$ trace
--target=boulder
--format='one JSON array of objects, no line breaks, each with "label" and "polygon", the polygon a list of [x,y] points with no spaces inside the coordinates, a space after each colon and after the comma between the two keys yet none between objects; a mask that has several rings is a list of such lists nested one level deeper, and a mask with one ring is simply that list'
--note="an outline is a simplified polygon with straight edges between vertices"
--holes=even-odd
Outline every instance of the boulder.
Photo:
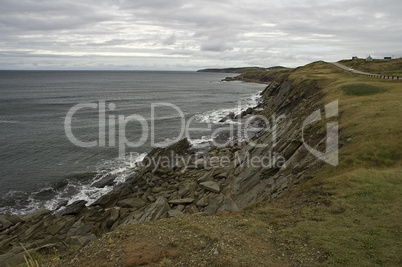
[{"label": "boulder", "polygon": [[218,211],[238,211],[240,210],[238,206],[236,204],[229,195],[224,200],[222,205],[219,209]]},{"label": "boulder", "polygon": [[161,218],[166,218],[167,214],[170,209],[170,207],[168,203],[164,197],[159,197],[156,201],[149,205],[144,211],[138,218],[138,222],[141,222],[155,220]]},{"label": "boulder", "polygon": [[16,215],[4,214],[2,215],[0,215],[0,231],[3,230],[7,229],[12,226],[20,222],[23,222],[24,220],[20,215]]},{"label": "boulder", "polygon": [[204,208],[204,212],[208,215],[212,215],[216,213],[218,209],[221,205],[223,202],[224,196],[221,194],[211,194],[209,195],[208,204],[209,205]]},{"label": "boulder", "polygon": [[62,210],[57,213],[57,214],[61,216],[68,215],[73,215],[77,214],[82,211],[85,207],[85,204],[88,202],[84,200],[78,200],[67,206]]},{"label": "boulder", "polygon": [[168,216],[171,217],[175,217],[179,216],[183,214],[184,213],[176,209],[175,209],[173,210],[168,211]]},{"label": "boulder", "polygon": [[158,193],[164,190],[164,188],[162,187],[153,187],[151,191],[153,193]]},{"label": "boulder", "polygon": [[229,114],[222,118],[219,122],[224,122],[229,119],[234,119],[236,116],[234,112],[230,112]]},{"label": "boulder", "polygon": [[156,200],[154,196],[150,195],[147,197],[147,200],[151,201],[149,202],[154,202]]},{"label": "boulder", "polygon": [[179,199],[171,200],[167,203],[171,204],[178,205],[183,205],[190,204],[195,200],[192,198],[182,198],[184,199]]},{"label": "boulder", "polygon": [[117,176],[115,175],[107,175],[101,178],[101,179],[97,181],[92,184],[93,187],[102,188],[106,186],[110,186],[114,184],[114,181]]},{"label": "boulder", "polygon": [[90,224],[85,224],[81,221],[76,221],[71,227],[67,233],[67,237],[76,236],[82,236],[90,234],[92,229],[92,225]]},{"label": "boulder", "polygon": [[148,203],[144,202],[141,198],[129,198],[122,200],[118,201],[116,205],[123,208],[132,208],[137,209],[142,207],[146,205]]},{"label": "boulder", "polygon": [[28,221],[40,219],[47,215],[51,213],[51,211],[46,209],[39,209],[25,216],[24,219],[26,221]]},{"label": "boulder", "polygon": [[200,158],[194,161],[194,165],[197,167],[195,168],[202,169],[205,167],[205,162],[203,158]]},{"label": "boulder", "polygon": [[191,182],[189,183],[185,183],[180,185],[179,188],[178,195],[181,197],[188,195],[190,192],[194,191],[197,186],[195,182]]},{"label": "boulder", "polygon": [[106,207],[113,206],[119,198],[120,196],[121,191],[119,190],[114,190],[108,193],[109,194],[104,195],[97,200],[89,206],[97,206]]},{"label": "boulder", "polygon": [[[150,171],[155,169],[155,167],[162,167],[160,166],[155,166],[154,162],[159,162],[160,157],[167,157],[173,159],[177,156],[182,156],[188,153],[191,146],[191,145],[187,138],[185,138],[169,146],[164,148],[160,147],[155,148],[150,151],[144,159],[141,164],[143,166],[148,166],[143,171],[145,172]],[[161,175],[164,175],[167,170],[159,170],[161,171]],[[170,167],[174,168],[174,162],[171,162],[171,166]]]},{"label": "boulder", "polygon": [[204,196],[205,197],[200,198],[196,203],[197,206],[204,207],[208,205],[208,198]]},{"label": "boulder", "polygon": [[46,226],[46,231],[52,235],[54,235],[60,232],[60,230],[64,228],[66,226],[67,222],[64,220],[56,219],[58,220],[53,221],[53,223],[47,227]]},{"label": "boulder", "polygon": [[200,183],[200,186],[204,189],[205,189],[214,193],[218,193],[220,192],[220,188],[218,184],[215,182],[211,181],[208,181]]}]

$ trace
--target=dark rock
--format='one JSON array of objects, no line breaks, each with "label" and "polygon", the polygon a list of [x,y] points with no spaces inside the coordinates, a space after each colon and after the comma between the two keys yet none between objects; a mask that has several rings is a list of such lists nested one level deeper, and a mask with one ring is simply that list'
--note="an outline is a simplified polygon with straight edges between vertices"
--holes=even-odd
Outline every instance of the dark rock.
[{"label": "dark rock", "polygon": [[191,204],[191,205],[186,206],[185,211],[186,213],[191,214],[198,213],[199,211],[196,205],[195,204]]},{"label": "dark rock", "polygon": [[54,221],[53,224],[52,224],[46,228],[46,231],[52,235],[54,235],[58,233],[61,229],[65,227],[66,223],[66,221],[64,220],[59,220],[61,219]]},{"label": "dark rock", "polygon": [[58,215],[62,216],[67,215],[73,215],[77,214],[83,210],[86,206],[84,205],[88,202],[84,200],[79,200],[67,206],[62,210],[58,212]]},{"label": "dark rock", "polygon": [[133,193],[129,185],[125,183],[123,187],[118,187],[122,189],[121,190],[119,197],[123,197],[128,195],[132,193]]},{"label": "dark rock", "polygon": [[87,235],[91,232],[92,228],[92,225],[90,224],[85,224],[81,221],[78,221],[74,223],[67,233],[67,237],[76,236],[83,236]]},{"label": "dark rock", "polygon": [[114,205],[118,200],[120,196],[121,191],[119,190],[114,190],[108,193],[109,194],[104,195],[97,200],[89,206],[94,206],[109,207]]},{"label": "dark rock", "polygon": [[205,197],[200,198],[196,203],[197,206],[204,207],[208,205],[208,198],[204,196]]},{"label": "dark rock", "polygon": [[141,198],[128,198],[126,199],[118,201],[116,205],[123,208],[132,208],[137,209],[142,207],[146,205],[148,203],[144,202]]},{"label": "dark rock", "polygon": [[158,193],[164,190],[164,188],[162,187],[156,187],[152,188],[151,192],[154,193]]},{"label": "dark rock", "polygon": [[223,173],[218,173],[214,175],[214,178],[219,179],[226,179],[228,177],[228,173],[226,172],[221,172]]},{"label": "dark rock", "polygon": [[234,119],[236,116],[234,112],[230,112],[230,113],[219,121],[220,122],[224,122],[229,119]]},{"label": "dark rock", "polygon": [[1,215],[0,216],[0,231],[3,230],[7,229],[12,226],[15,225],[20,222],[23,222],[24,220],[20,215],[16,215],[5,214]]},{"label": "dark rock", "polygon": [[[167,216],[168,211],[170,210],[170,206],[169,205],[164,197],[159,197],[155,202],[151,204],[145,209],[143,213],[136,217],[139,217],[137,218],[136,219],[137,223],[140,222],[155,220],[161,218],[166,218]],[[136,221],[132,221],[133,224]]]},{"label": "dark rock", "polygon": [[178,205],[176,208],[177,210],[182,211],[185,209],[185,205]]},{"label": "dark rock", "polygon": [[[187,138],[185,138],[165,148],[159,147],[152,149],[144,159],[142,162],[143,167],[144,166],[148,166],[146,167],[148,168],[142,171],[150,171],[154,169],[155,167],[153,162],[158,162],[157,158],[165,157],[172,158],[170,157],[181,156],[188,154],[191,145]],[[167,170],[163,170],[158,168],[157,172],[161,175],[167,175],[165,174],[169,172],[168,168]],[[175,163],[176,162],[171,162],[171,166],[169,167],[173,168]]]},{"label": "dark rock", "polygon": [[180,205],[190,204],[195,200],[192,198],[182,198],[184,199],[179,199],[171,200],[168,202],[169,204]]},{"label": "dark rock", "polygon": [[178,195],[181,197],[188,195],[190,192],[194,191],[197,186],[198,185],[194,182],[190,182],[192,183],[187,183],[181,184],[179,188]]},{"label": "dark rock", "polygon": [[110,186],[114,184],[114,181],[117,176],[115,175],[109,175],[102,177],[100,180],[93,183],[92,184],[93,187],[102,188],[106,186]]},{"label": "dark rock", "polygon": [[149,202],[154,202],[156,200],[154,196],[151,195],[147,197],[147,200],[151,201]]},{"label": "dark rock", "polygon": [[208,215],[212,215],[216,213],[218,209],[221,205],[223,201],[223,197],[224,198],[222,194],[216,195],[218,194],[210,194],[208,198],[208,207],[207,205],[204,209],[204,212]]},{"label": "dark rock", "polygon": [[250,107],[248,108],[242,112],[237,116],[235,117],[239,117],[241,118],[251,114],[254,112],[254,109]]},{"label": "dark rock", "polygon": [[228,197],[225,198],[223,203],[221,207],[220,206],[219,211],[238,211],[240,210],[238,206],[236,204],[229,195]]},{"label": "dark rock", "polygon": [[195,167],[199,169],[203,169],[205,166],[205,162],[203,158],[200,158],[194,161],[194,163]]},{"label": "dark rock", "polygon": [[35,220],[40,219],[46,215],[50,214],[51,212],[50,210],[44,209],[40,209],[36,211],[31,213],[24,217],[24,220],[27,221]]},{"label": "dark rock", "polygon": [[25,237],[26,239],[30,239],[34,234],[38,236],[38,234],[43,226],[43,221],[40,221],[30,227],[29,229],[25,231]]},{"label": "dark rock", "polygon": [[171,217],[175,217],[179,216],[183,214],[184,213],[176,209],[175,209],[173,210],[168,211],[168,216]]},{"label": "dark rock", "polygon": [[146,192],[141,196],[141,198],[145,203],[147,200],[148,196],[151,196],[151,188],[148,188]]}]

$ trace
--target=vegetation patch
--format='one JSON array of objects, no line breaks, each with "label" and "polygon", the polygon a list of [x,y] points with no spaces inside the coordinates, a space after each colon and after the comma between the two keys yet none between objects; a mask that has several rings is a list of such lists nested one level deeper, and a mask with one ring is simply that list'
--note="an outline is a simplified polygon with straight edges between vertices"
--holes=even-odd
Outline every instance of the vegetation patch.
[{"label": "vegetation patch", "polygon": [[343,86],[342,89],[347,95],[360,96],[364,96],[376,94],[381,93],[385,91],[386,90],[375,86],[363,83],[358,83],[360,84],[351,84]]}]

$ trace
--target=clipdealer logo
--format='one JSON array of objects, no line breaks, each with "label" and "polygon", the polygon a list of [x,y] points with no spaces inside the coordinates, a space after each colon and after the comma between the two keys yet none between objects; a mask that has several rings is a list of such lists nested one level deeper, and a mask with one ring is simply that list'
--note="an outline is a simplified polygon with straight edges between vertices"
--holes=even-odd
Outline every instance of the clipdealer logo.
[{"label": "clipdealer logo", "polygon": [[[151,147],[157,147],[163,144],[155,142],[155,122],[156,114],[155,110],[160,107],[167,107],[172,109],[180,115],[181,125],[180,134],[173,140],[168,143],[172,144],[186,137],[191,141],[190,132],[205,132],[212,133],[211,136],[217,136],[221,132],[229,132],[231,138],[224,144],[217,143],[213,140],[212,145],[219,146],[223,146],[228,143],[235,136],[233,124],[223,127],[217,128],[212,132],[212,126],[210,122],[203,128],[190,127],[196,116],[191,117],[186,121],[185,116],[181,109],[175,105],[170,103],[151,103],[151,115],[150,124],[142,115],[134,114],[128,116],[122,115],[105,115],[109,111],[115,111],[116,107],[115,103],[108,103],[107,106],[105,101],[99,101],[99,103],[81,103],[74,106],[69,110],[65,118],[64,125],[65,132],[67,137],[74,145],[85,148],[110,146],[108,147],[114,147],[118,146],[119,152],[119,157],[126,157],[126,147],[134,148],[143,146],[150,137],[150,143]],[[307,150],[319,159],[333,166],[338,165],[338,121],[333,121],[326,123],[325,151],[320,151],[312,147],[306,142],[305,131],[308,126],[321,120],[325,117],[327,120],[338,116],[338,100],[325,105],[324,116],[322,116],[320,109],[316,110],[305,119],[302,124],[302,141]],[[237,127],[237,131],[236,136],[248,141],[250,146],[255,147],[266,147],[270,146],[272,155],[276,154],[272,150],[276,146],[279,139],[278,133],[279,123],[286,116],[282,115],[276,117],[275,113],[270,119],[260,115],[255,115],[245,120],[244,127]],[[80,141],[73,133],[73,119],[77,112],[82,109],[93,109],[98,111],[98,123],[99,129],[98,140],[88,141]],[[139,123],[141,130],[141,135],[138,140],[134,141],[127,140],[126,132],[126,128],[129,123]],[[270,131],[272,140],[268,143],[254,143],[248,132],[259,132]],[[252,126],[255,119],[261,122],[258,127]],[[243,123],[239,117],[237,123]],[[241,110],[241,103],[239,100],[239,110]]]}]

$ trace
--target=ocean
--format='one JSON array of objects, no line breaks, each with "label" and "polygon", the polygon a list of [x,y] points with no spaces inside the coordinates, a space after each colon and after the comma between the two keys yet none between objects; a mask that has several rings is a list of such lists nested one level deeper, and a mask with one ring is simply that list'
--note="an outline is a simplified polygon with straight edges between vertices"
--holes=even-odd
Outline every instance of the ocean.
[{"label": "ocean", "polygon": [[[61,205],[83,199],[90,204],[125,179],[135,163],[155,146],[166,146],[182,136],[183,123],[191,122],[191,128],[206,128],[211,125],[209,131],[195,130],[191,132],[191,143],[198,148],[211,141],[211,131],[224,126],[229,122],[218,122],[223,117],[231,112],[237,112],[256,105],[259,93],[264,89],[265,85],[260,84],[236,82],[222,82],[221,79],[236,74],[183,72],[141,71],[0,71],[0,213],[19,213],[23,214],[42,208],[54,210]],[[106,175],[116,175],[115,184],[99,188],[92,184]]]}]

